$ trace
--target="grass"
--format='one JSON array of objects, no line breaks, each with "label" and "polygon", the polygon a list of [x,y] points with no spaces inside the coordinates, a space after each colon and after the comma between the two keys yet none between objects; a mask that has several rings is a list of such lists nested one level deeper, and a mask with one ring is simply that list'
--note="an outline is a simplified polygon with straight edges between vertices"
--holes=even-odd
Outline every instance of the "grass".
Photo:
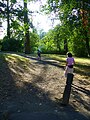
[{"label": "grass", "polygon": [[[60,69],[55,69],[57,70],[56,72],[50,67],[48,70],[47,66],[43,67],[40,67],[41,72],[38,74],[37,75],[38,69],[39,61],[38,64],[36,64],[28,59],[30,58],[24,57],[25,55],[21,54],[23,55],[4,53],[0,53],[0,90],[1,94],[0,95],[0,100],[2,101],[3,98],[3,102],[1,103],[4,103],[4,99],[6,101],[10,100],[6,98],[13,98],[13,95],[18,93],[18,94],[22,95],[23,97],[20,97],[22,100],[26,100],[26,99],[27,96],[29,98],[27,94],[27,91],[29,95],[30,97],[30,93],[33,93],[32,90],[37,91],[35,90],[40,90],[42,94],[44,90],[44,94],[46,98],[46,91],[48,91],[47,97],[48,96],[50,92],[50,99],[54,100],[55,97],[59,98],[60,97],[62,92],[62,86],[61,88],[62,83],[64,85],[63,81],[65,80],[61,79],[58,82],[58,70]],[[78,87],[74,90],[72,92],[72,100],[74,99],[75,102],[72,101],[73,106],[75,106],[78,110],[79,108],[81,109],[83,108],[82,105],[84,106],[85,109],[89,110],[89,108],[85,108],[89,106],[89,93],[90,83],[89,79],[90,73],[90,59],[86,58],[79,58],[75,57],[76,64],[75,65],[75,73],[79,74],[81,76],[77,78],[79,79],[75,79],[75,82]],[[65,66],[66,56],[64,55],[53,55],[47,54],[49,55],[42,55],[42,57],[50,58],[59,61],[58,64],[60,64],[60,66]],[[4,116],[7,117],[4,119],[7,119],[8,113],[6,112]],[[63,70],[60,74],[59,72],[59,76],[63,76],[62,75]],[[30,55],[30,57],[32,56],[37,57],[37,55]],[[34,95],[36,94],[37,97],[37,92],[35,93],[34,91]],[[82,76],[85,78],[81,79],[81,77]],[[53,72],[55,76],[55,78],[54,79]],[[33,98],[30,98],[29,101]],[[17,103],[19,102],[17,99]],[[29,93],[28,90],[29,90],[30,90]],[[25,92],[26,93],[26,97],[25,94]],[[52,67],[54,68],[53,65]],[[60,92],[61,90],[61,94]],[[81,93],[82,91],[82,95]],[[25,97],[25,99],[24,98],[22,98]],[[24,103],[23,101],[22,103]],[[21,103],[20,105],[22,105]],[[42,59],[43,61],[43,58]],[[36,101],[35,102],[36,104]]]},{"label": "grass", "polygon": [[4,57],[6,61],[10,61],[21,62],[27,62],[25,63],[29,62],[28,58],[26,58],[17,54],[13,54],[5,53],[1,53],[0,56],[0,58]]},{"label": "grass", "polygon": [[0,56],[0,67],[2,68],[4,63],[8,65],[9,68],[11,68],[15,66],[16,67],[20,66],[21,68],[28,69],[28,66],[31,64],[28,58],[22,56],[17,54],[3,53],[1,53]]},{"label": "grass", "polygon": [[[75,64],[74,69],[75,67],[75,73],[76,73],[82,76],[89,78],[90,76],[90,58],[84,58],[74,57],[75,59]],[[66,60],[66,55],[57,55],[53,54],[55,55],[49,54],[48,55],[47,54],[43,55],[43,56],[51,58],[56,60],[60,62],[61,65],[65,66]]]},{"label": "grass", "polygon": [[[74,69],[75,67],[75,73],[76,73],[82,76],[89,78],[90,74],[90,58],[83,58],[75,57],[75,64]],[[26,67],[29,66],[27,65],[31,63],[30,62],[28,58],[22,56],[22,55],[5,53],[1,53],[0,55],[0,59],[2,59],[4,57],[5,60],[3,62],[6,61],[13,64],[16,63],[17,65],[18,67],[18,65]],[[60,55],[52,54],[54,55],[50,54],[42,54],[42,57],[45,57],[57,60],[58,61],[59,61],[61,66],[65,66],[66,59],[66,55]],[[34,56],[34,57],[38,55],[32,55],[30,56]],[[1,65],[0,66],[2,65],[2,60],[1,62],[0,60]]]}]

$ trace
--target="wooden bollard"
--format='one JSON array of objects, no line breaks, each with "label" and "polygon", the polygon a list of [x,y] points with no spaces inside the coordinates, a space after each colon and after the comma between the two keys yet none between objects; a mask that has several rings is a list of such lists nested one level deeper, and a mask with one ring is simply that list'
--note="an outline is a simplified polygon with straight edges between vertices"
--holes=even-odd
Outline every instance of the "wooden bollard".
[{"label": "wooden bollard", "polygon": [[73,80],[73,74],[69,73],[68,72],[67,77],[65,89],[63,94],[62,105],[67,105],[69,102],[70,95],[71,91],[71,87]]}]

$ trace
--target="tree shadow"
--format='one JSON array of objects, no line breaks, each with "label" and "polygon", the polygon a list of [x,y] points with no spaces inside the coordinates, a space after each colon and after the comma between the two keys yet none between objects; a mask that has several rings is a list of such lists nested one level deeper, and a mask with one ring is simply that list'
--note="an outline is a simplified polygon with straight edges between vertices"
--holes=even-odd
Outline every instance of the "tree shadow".
[{"label": "tree shadow", "polygon": [[76,64],[75,65],[76,69],[75,67],[75,73],[77,73],[81,75],[83,75],[87,77],[89,77],[90,75],[90,66],[88,65]]},{"label": "tree shadow", "polygon": [[[47,62],[46,61],[47,66],[46,64],[43,68],[43,71],[40,72],[39,76],[34,76],[36,75],[32,74],[33,80],[32,82],[23,81],[21,82],[20,80],[20,84],[19,87],[16,83],[16,81],[19,81],[19,78],[17,78],[16,74],[10,70],[10,69],[4,55],[2,55],[2,59],[0,61],[0,68],[1,66],[0,73],[0,119],[3,120],[8,119],[13,115],[19,114],[21,115],[24,113],[22,112],[37,113],[35,112],[42,113],[52,113],[58,116],[58,117],[56,120],[62,119],[60,120],[76,120],[74,119],[83,120],[89,120],[89,118],[85,117],[84,114],[81,113],[77,111],[76,112],[73,106],[69,105],[65,107],[59,105],[60,99],[58,103],[57,101],[54,101],[50,98],[51,94],[49,91],[45,91],[45,90],[41,88],[36,84],[37,82],[40,83],[43,81],[44,81],[43,76],[45,76],[46,71],[47,73],[48,64],[52,65],[56,66],[58,66],[53,63]],[[44,65],[44,62],[40,62],[40,63]]]},{"label": "tree shadow", "polygon": [[78,102],[83,105],[86,110],[90,111],[90,107],[88,106],[90,106],[90,102],[87,100],[86,102],[85,99],[83,97],[82,98],[80,93],[83,93],[84,95],[85,96],[89,98],[90,98],[90,90],[88,90],[84,88],[77,85],[74,85],[73,83],[72,88],[73,99],[77,101],[75,102]]},{"label": "tree shadow", "polygon": [[36,64],[40,63],[38,64],[44,64],[44,65],[48,64],[51,65],[64,69],[64,66],[60,64],[60,63],[64,60],[60,61],[53,59],[50,60],[50,57],[49,59],[47,58],[43,58],[40,60],[39,61],[35,55],[35,57],[33,56],[28,55],[24,54],[18,54],[24,57],[29,58],[33,60],[34,60],[38,61],[34,63]]},{"label": "tree shadow", "polygon": [[1,116],[1,115],[3,112],[8,110],[9,108],[9,106],[14,98],[15,94],[17,94],[18,93],[17,88],[15,82],[17,79],[15,73],[11,71],[8,65],[8,63],[5,58],[5,54],[1,53],[0,54],[0,118]]},{"label": "tree shadow", "polygon": [[84,93],[88,96],[90,96],[90,90],[88,90],[84,88],[77,85],[72,84],[74,85],[71,86],[75,89]]},{"label": "tree shadow", "polygon": [[[22,53],[18,53],[18,55],[28,58],[33,59],[31,60],[35,60],[38,62],[35,64],[39,64],[37,63],[42,64],[47,64],[47,63],[60,68],[64,69],[64,65],[62,65],[62,63],[65,64],[65,60],[60,60],[62,59],[57,60],[53,58],[52,57],[51,60],[55,60],[54,61],[50,61],[50,57],[49,59],[48,57],[43,58],[43,56],[41,61],[37,59],[36,54],[35,56]],[[75,73],[77,73],[81,75],[83,74],[84,76],[89,77],[90,75],[90,71],[89,73],[90,69],[89,65],[85,65],[76,63],[75,66],[77,67],[74,69]],[[85,71],[88,70],[88,72]],[[79,68],[79,69],[78,70],[78,68]]]}]

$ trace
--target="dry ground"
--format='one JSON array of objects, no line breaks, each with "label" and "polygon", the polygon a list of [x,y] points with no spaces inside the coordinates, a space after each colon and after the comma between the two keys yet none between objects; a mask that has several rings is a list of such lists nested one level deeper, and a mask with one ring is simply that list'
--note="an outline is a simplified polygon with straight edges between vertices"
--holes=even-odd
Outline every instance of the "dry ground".
[{"label": "dry ground", "polygon": [[[63,94],[65,86],[66,80],[64,76],[63,75],[64,70],[63,67],[60,62],[55,60],[44,58],[43,57],[41,61],[38,61],[36,57],[24,56],[20,57],[20,59],[17,55],[13,54],[12,53],[12,57],[8,55],[6,58],[3,54],[1,59],[0,62],[0,117],[4,120],[8,119],[10,115],[15,113],[26,112],[26,111],[31,112],[54,112],[61,115],[63,120],[85,120],[89,120],[90,114],[90,77],[84,77],[79,74],[75,73],[72,88],[70,99],[69,106],[65,107],[60,106],[59,103],[61,101]],[[77,114],[85,117],[86,119],[78,118]],[[72,114],[72,116],[70,119],[70,114]],[[64,117],[66,116],[66,118],[63,119],[63,115]],[[74,114],[75,112],[76,116],[74,116],[73,112]],[[2,115],[3,116],[5,117],[3,119]]]}]

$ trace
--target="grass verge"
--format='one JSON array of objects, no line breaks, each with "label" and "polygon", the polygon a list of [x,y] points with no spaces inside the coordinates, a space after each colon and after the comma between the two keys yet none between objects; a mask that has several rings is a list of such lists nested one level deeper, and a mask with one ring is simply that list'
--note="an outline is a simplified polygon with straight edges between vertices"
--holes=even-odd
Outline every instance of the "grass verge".
[{"label": "grass verge", "polygon": [[[84,58],[74,57],[75,59],[75,64],[74,69],[75,67],[75,73],[76,73],[86,78],[89,78],[90,76],[90,58]],[[44,54],[46,55],[41,55],[47,57],[48,57],[52,59],[54,59],[60,62],[61,65],[65,66],[66,60],[66,56],[64,55],[57,55],[53,54],[55,55],[49,54]]]}]

